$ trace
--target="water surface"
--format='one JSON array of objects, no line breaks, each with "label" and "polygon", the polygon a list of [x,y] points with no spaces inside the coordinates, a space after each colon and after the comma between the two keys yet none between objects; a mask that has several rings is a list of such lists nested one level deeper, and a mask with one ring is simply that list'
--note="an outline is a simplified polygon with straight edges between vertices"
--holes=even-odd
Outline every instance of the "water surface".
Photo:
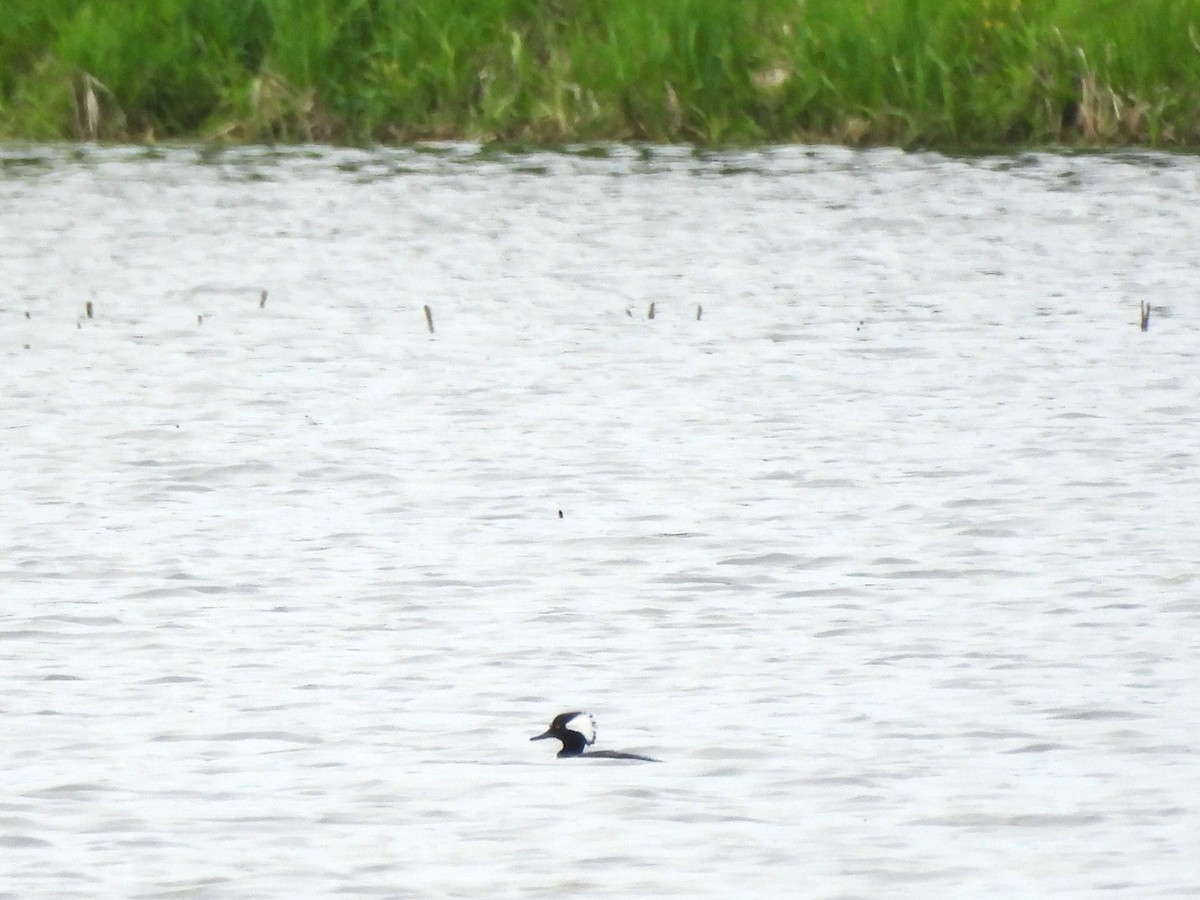
[{"label": "water surface", "polygon": [[[1038,896],[1176,897],[1200,892],[1200,564],[1200,394],[1196,335],[1200,160],[1161,156],[977,158],[793,148],[737,153],[622,147],[518,155],[454,146],[398,151],[9,148],[0,152],[0,407],[5,515],[0,521],[1,896],[93,897]],[[558,761],[537,735],[554,713],[578,707],[597,715],[601,747],[650,753],[665,764]],[[1138,330],[1139,303],[1152,304],[1150,331]]]}]

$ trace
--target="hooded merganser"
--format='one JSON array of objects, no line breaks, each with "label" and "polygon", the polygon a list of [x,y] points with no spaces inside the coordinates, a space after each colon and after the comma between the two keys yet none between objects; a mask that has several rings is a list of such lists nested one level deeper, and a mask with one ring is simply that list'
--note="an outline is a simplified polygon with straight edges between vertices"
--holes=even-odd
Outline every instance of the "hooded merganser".
[{"label": "hooded merganser", "polygon": [[643,755],[609,750],[589,751],[585,749],[596,741],[596,731],[594,719],[590,714],[578,711],[561,713],[554,718],[547,731],[529,739],[533,741],[554,738],[561,740],[562,747],[557,754],[558,758],[577,757],[623,759],[645,761],[660,761]]}]

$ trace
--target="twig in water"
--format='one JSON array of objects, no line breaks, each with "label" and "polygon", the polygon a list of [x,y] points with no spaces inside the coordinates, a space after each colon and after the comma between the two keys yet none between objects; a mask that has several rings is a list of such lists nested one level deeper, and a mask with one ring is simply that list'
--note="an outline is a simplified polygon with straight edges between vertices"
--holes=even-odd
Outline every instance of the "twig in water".
[{"label": "twig in water", "polygon": [[424,313],[428,330],[430,334],[434,334],[434,327],[430,305],[424,305]]},{"label": "twig in water", "polygon": [[1147,302],[1141,300],[1141,312],[1140,327],[1142,332],[1148,331],[1149,322],[1151,307]]}]

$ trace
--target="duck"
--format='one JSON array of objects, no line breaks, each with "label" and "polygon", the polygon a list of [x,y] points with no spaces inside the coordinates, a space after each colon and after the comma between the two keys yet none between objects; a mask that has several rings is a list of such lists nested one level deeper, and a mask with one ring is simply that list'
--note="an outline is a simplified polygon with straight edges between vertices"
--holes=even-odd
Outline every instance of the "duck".
[{"label": "duck", "polygon": [[562,745],[557,754],[557,758],[571,758],[578,757],[616,759],[656,762],[661,761],[644,755],[620,751],[602,750],[587,750],[596,741],[596,730],[594,717],[590,714],[582,711],[569,711],[555,716],[547,730],[543,733],[530,738],[530,742],[553,738],[558,739]]}]

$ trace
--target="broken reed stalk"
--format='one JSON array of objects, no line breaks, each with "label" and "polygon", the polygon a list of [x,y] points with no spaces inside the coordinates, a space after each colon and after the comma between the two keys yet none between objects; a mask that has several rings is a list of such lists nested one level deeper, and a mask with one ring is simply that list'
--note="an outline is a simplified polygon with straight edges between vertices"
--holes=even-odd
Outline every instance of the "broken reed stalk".
[{"label": "broken reed stalk", "polygon": [[81,72],[76,75],[72,99],[75,107],[76,125],[76,134],[84,140],[95,141],[99,136],[101,122],[99,101],[96,91],[98,87],[105,91],[104,85],[88,72]]},{"label": "broken reed stalk", "polygon": [[430,334],[434,334],[434,327],[430,305],[424,305],[423,309],[428,330]]},{"label": "broken reed stalk", "polygon": [[1141,300],[1141,312],[1140,327],[1142,332],[1148,331],[1149,322],[1151,307],[1147,302]]}]

